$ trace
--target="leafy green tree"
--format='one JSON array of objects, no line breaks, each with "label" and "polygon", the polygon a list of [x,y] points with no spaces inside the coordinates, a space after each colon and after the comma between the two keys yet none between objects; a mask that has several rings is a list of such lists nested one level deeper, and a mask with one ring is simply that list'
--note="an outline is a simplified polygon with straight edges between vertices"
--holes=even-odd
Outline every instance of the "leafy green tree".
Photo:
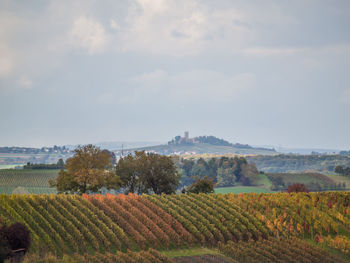
[{"label": "leafy green tree", "polygon": [[183,170],[184,170],[187,177],[190,177],[191,176],[191,172],[193,167],[195,163],[194,163],[193,159],[183,159],[182,166]]},{"label": "leafy green tree", "polygon": [[122,186],[125,190],[125,193],[131,192],[144,193],[149,193],[162,194],[160,193],[170,194],[175,192],[179,184],[180,175],[178,174],[177,169],[171,157],[164,156],[152,153],[146,153],[143,151],[136,151],[134,155],[129,154],[129,155],[119,160],[116,166],[116,175],[121,178]]},{"label": "leafy green tree", "polygon": [[206,161],[202,158],[199,158],[195,164],[193,166],[191,171],[191,175],[194,176],[201,178],[202,178],[208,175],[208,165]]},{"label": "leafy green tree", "polygon": [[140,168],[138,165],[140,162],[141,152],[136,152],[134,156],[130,154],[122,158],[120,158],[116,166],[116,174],[121,180],[121,185],[124,189],[125,194],[132,192],[130,193],[136,193],[134,192],[140,193],[142,192],[141,177],[141,173]]},{"label": "leafy green tree", "polygon": [[241,171],[242,175],[241,177],[241,181],[243,185],[253,185],[257,184],[257,181],[259,177],[259,172],[255,164],[253,163],[250,164],[246,163],[242,165],[241,166]]},{"label": "leafy green tree", "polygon": [[197,193],[195,194],[202,193],[214,193],[214,184],[212,179],[208,179],[208,177],[204,177],[206,178],[196,180],[192,185],[188,188],[187,193]]},{"label": "leafy green tree", "polygon": [[344,167],[339,165],[335,167],[335,173],[340,174],[342,174],[343,176],[344,172]]},{"label": "leafy green tree", "polygon": [[50,185],[56,187],[59,193],[79,193],[79,194],[91,192],[99,192],[102,188],[113,189],[118,189],[120,185],[120,179],[113,173],[111,163],[111,156],[106,152],[97,147],[90,144],[91,145],[79,146],[75,151],[75,155],[66,161],[66,170],[61,170],[57,179],[50,182]]},{"label": "leafy green tree", "polygon": [[208,173],[208,177],[213,178],[217,177],[216,176],[216,172],[218,168],[218,166],[217,162],[215,158],[211,158],[207,163]]},{"label": "leafy green tree", "polygon": [[224,168],[220,167],[217,171],[217,185],[220,186],[231,186],[235,185],[236,181],[236,177],[234,172],[234,168]]}]

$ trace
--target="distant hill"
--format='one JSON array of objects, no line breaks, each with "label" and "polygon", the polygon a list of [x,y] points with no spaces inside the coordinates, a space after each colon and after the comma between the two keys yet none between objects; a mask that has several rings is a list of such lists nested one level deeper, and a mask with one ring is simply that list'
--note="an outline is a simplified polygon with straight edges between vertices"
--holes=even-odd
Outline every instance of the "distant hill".
[{"label": "distant hill", "polygon": [[[139,151],[144,150],[150,152],[154,152],[160,154],[206,154],[227,154],[229,153],[247,155],[272,155],[277,153],[274,149],[262,148],[257,148],[246,144],[242,144],[236,143],[234,144],[222,139],[220,139],[214,136],[202,136],[191,138],[190,139],[186,131],[184,136],[185,137],[177,136],[166,144],[157,145],[153,146],[139,147],[131,148],[123,150],[124,155],[135,151]],[[114,151],[118,157],[122,154],[122,150]]]},{"label": "distant hill", "polygon": [[[150,146],[161,144],[161,142],[140,141],[106,141],[108,142],[104,142],[92,143],[92,144],[101,148],[102,149],[106,149],[112,151],[124,149],[129,148],[134,148]],[[71,150],[74,150],[79,145],[65,145],[65,147]]]}]

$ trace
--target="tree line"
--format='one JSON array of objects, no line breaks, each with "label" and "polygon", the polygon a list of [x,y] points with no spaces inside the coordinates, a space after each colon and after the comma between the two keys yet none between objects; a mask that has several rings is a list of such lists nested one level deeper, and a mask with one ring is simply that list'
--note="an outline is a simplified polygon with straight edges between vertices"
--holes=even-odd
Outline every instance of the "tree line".
[{"label": "tree line", "polygon": [[225,186],[233,186],[238,184],[247,185],[255,185],[259,173],[254,163],[250,163],[243,157],[230,157],[212,158],[208,160],[201,158],[197,160],[191,159],[182,159],[173,157],[181,175],[181,182],[182,186],[190,185],[197,179],[206,177],[212,179],[216,186],[224,187]]},{"label": "tree line", "polygon": [[59,159],[56,164],[55,164],[33,163],[28,162],[27,164],[23,166],[23,169],[40,170],[48,169],[50,170],[59,169],[63,169],[65,168],[65,164],[63,160],[64,159]]},{"label": "tree line", "polygon": [[338,174],[345,176],[350,176],[350,166],[348,167],[340,165],[339,165],[335,167],[335,172]]},{"label": "tree line", "polygon": [[333,173],[337,165],[345,166],[350,168],[350,160],[349,156],[343,155],[310,155],[288,154],[281,154],[277,155],[267,155],[247,156],[246,159],[250,162],[255,163],[259,171],[263,171],[269,173],[301,172],[303,172],[307,170],[320,172]]},{"label": "tree line", "polygon": [[[110,152],[91,145],[85,145],[77,148],[73,157],[67,159],[64,168],[60,170],[59,175],[56,179],[49,182],[51,186],[56,188],[59,193],[94,193],[101,192],[105,190],[117,190],[125,193],[170,194],[175,193],[177,189],[187,187],[187,192],[198,192],[198,189],[207,189],[200,192],[211,192],[214,186],[233,186],[238,184],[245,185],[255,185],[258,175],[258,171],[255,165],[248,163],[246,159],[242,157],[229,158],[229,157],[214,158],[207,160],[201,158],[197,160],[191,159],[184,159],[139,151],[121,158],[116,163],[114,155]],[[189,187],[192,183],[193,187]]]},{"label": "tree line", "polygon": [[160,155],[152,153],[147,153],[143,151],[136,151],[134,155],[130,154],[120,159],[115,166],[115,155],[106,150],[102,150],[98,147],[91,145],[84,146],[80,146],[74,150],[74,156],[66,160],[65,169],[60,170],[59,175],[56,179],[49,182],[51,186],[56,188],[59,193],[76,193],[80,194],[87,193],[96,193],[105,190],[119,190],[125,193],[152,193],[159,194],[163,193],[168,194],[175,193],[179,184],[179,175],[175,165],[170,157]]}]

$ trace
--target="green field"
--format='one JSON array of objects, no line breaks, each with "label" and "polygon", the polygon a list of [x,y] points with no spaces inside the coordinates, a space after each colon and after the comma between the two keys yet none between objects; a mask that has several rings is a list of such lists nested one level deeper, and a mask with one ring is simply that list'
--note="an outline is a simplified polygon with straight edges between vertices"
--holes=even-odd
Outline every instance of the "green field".
[{"label": "green field", "polygon": [[271,189],[287,190],[288,186],[297,183],[305,184],[306,187],[311,191],[340,190],[344,190],[349,189],[350,183],[350,178],[342,176],[332,175],[327,175],[316,172],[306,172],[304,173],[270,173],[266,174],[266,175],[273,185]]},{"label": "green field", "polygon": [[233,187],[225,187],[215,188],[215,193],[219,193],[224,194],[229,193],[233,193],[237,194],[242,193],[273,193],[273,191],[268,190],[262,187],[248,186],[235,186]]},{"label": "green field", "polygon": [[336,183],[345,183],[347,189],[349,189],[350,187],[350,177],[343,176],[339,175],[325,175],[328,177]]},{"label": "green field", "polygon": [[14,169],[14,168],[19,166],[23,166],[25,164],[5,164],[7,165],[0,164],[0,170],[5,169]]}]

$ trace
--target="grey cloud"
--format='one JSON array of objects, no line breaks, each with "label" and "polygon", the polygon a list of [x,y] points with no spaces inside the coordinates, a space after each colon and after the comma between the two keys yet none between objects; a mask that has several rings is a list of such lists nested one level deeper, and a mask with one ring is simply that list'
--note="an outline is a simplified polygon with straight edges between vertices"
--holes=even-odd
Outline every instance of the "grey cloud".
[{"label": "grey cloud", "polygon": [[256,80],[254,74],[250,73],[244,73],[232,76],[213,71],[205,70],[196,70],[174,74],[169,73],[159,69],[152,72],[140,75],[134,78],[134,89],[130,97],[127,97],[125,102],[139,103],[146,100],[151,101],[155,98],[160,98],[165,101],[190,104],[203,103],[216,103],[234,101],[240,98],[245,94],[249,94],[256,85]]},{"label": "grey cloud", "polygon": [[105,2],[89,0],[65,1],[52,0],[48,1],[2,1],[0,36],[0,111],[1,120],[0,145],[33,145],[77,143],[112,140],[166,140],[188,128],[194,135],[212,134],[242,143],[334,148],[350,148],[347,132],[350,128],[349,77],[348,70],[350,66],[349,1],[278,1],[270,0],[264,1],[222,0],[218,1],[172,0],[163,1],[129,0]]}]

